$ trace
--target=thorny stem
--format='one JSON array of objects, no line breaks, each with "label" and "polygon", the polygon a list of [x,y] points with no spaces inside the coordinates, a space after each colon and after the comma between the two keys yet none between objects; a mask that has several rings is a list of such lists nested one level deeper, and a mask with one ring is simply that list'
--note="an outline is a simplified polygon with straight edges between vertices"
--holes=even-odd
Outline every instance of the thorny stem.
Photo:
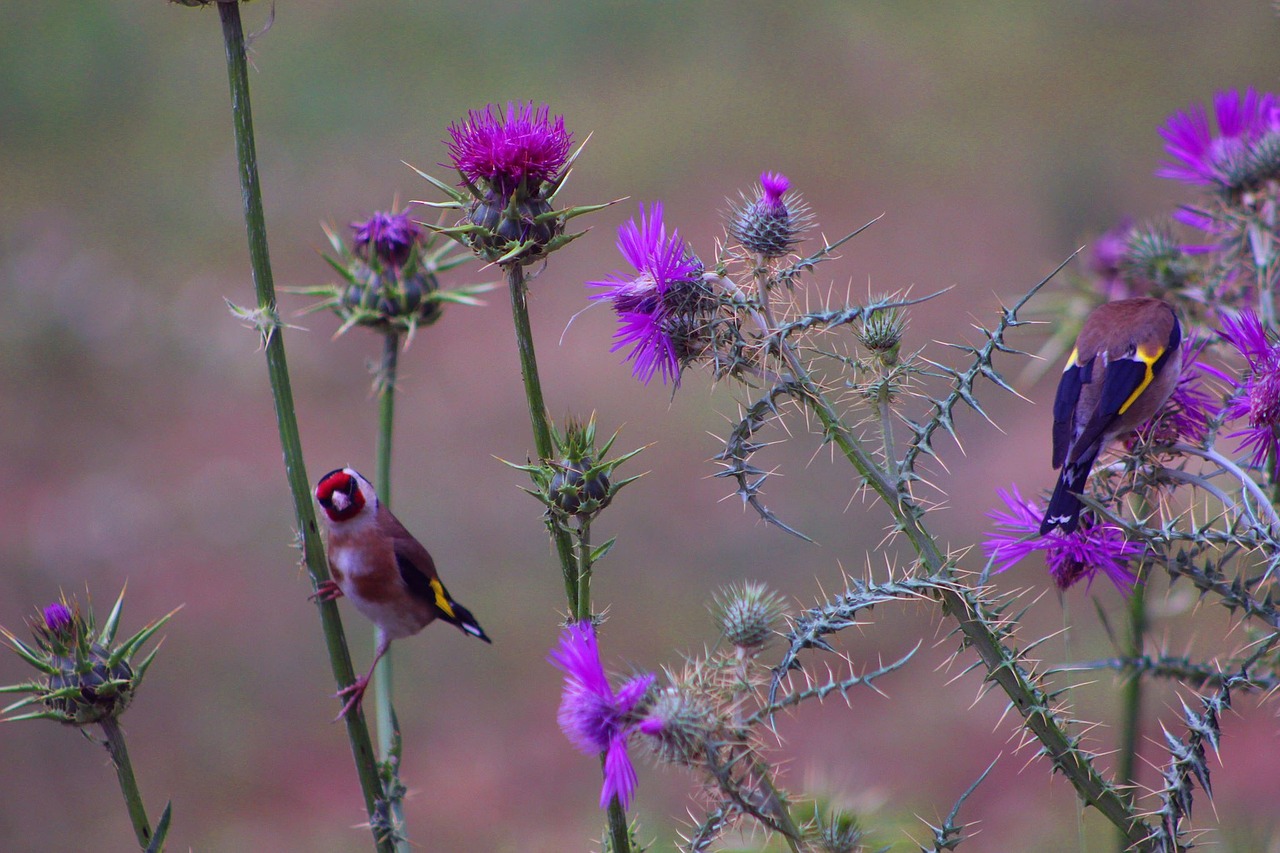
[{"label": "thorny stem", "polygon": [[1177,452],[1201,457],[1218,465],[1233,475],[1254,498],[1258,508],[1264,512],[1270,525],[1272,534],[1280,533],[1280,515],[1260,485],[1234,462],[1211,449],[1200,448],[1184,443],[1177,443],[1170,448]]},{"label": "thorny stem", "polygon": [[[394,329],[388,329],[383,336],[383,352],[376,374],[375,385],[378,398],[378,429],[375,448],[375,472],[379,502],[389,508],[391,504],[391,479],[392,443],[400,336]],[[392,649],[387,650],[377,664],[374,686],[374,713],[377,730],[378,756],[393,779],[384,789],[391,791],[398,789],[398,764],[394,755],[395,733],[393,698],[394,672]],[[404,819],[402,801],[397,797],[388,797],[396,847],[402,853],[410,850]],[[373,643],[379,642],[375,630]]]},{"label": "thorny stem", "polygon": [[152,839],[152,829],[136,782],[123,733],[116,718],[109,717],[100,722],[105,738],[105,744],[116,771],[119,783],[139,845],[145,851],[150,844]]},{"label": "thorny stem", "polygon": [[[504,265],[511,301],[516,341],[536,452],[540,462],[552,461],[554,449],[550,424],[540,382],[527,301],[527,289],[522,266],[516,262]],[[569,532],[553,521],[548,524],[561,565],[569,610],[575,621],[587,621],[592,618],[589,585],[580,585],[579,563],[575,557]],[[608,825],[614,853],[631,853],[628,818],[618,799],[614,797],[608,808]],[[601,754],[602,768],[605,756]]]},{"label": "thorny stem", "polygon": [[[220,2],[218,6],[226,50],[234,130],[252,273],[259,309],[275,323],[262,334],[288,482],[301,535],[303,556],[314,588],[330,577],[314,513],[302,452],[282,333],[276,313],[276,299],[269,257],[250,106],[245,43],[238,2]],[[371,740],[363,715],[352,713],[344,718],[377,850],[392,853],[395,849],[377,824],[378,803],[383,795]],[[333,676],[340,687],[354,683],[355,677],[336,602],[317,601]]]},{"label": "thorny stem", "polygon": [[[1096,807],[1123,832],[1131,847],[1141,849],[1151,832],[1142,819],[1135,814],[1131,797],[1108,783],[1085,754],[1078,749],[1054,717],[1048,696],[1032,681],[1011,652],[990,627],[979,595],[959,588],[942,587],[937,591],[946,613],[956,620],[967,642],[981,658],[989,680],[995,681],[1009,698],[1056,768],[1062,771],[1086,802]],[[921,521],[924,512],[900,486],[900,480],[889,476],[846,426],[809,374],[788,341],[767,329],[800,389],[800,399],[821,422],[825,436],[835,444],[892,513],[898,527],[908,538],[920,561],[921,571],[930,578],[950,571],[949,562]]]},{"label": "thorny stem", "polygon": [[897,478],[899,474],[899,465],[894,444],[893,427],[893,417],[891,409],[891,396],[888,378],[889,369],[881,363],[881,377],[877,390],[878,416],[880,423],[885,466],[893,477]]}]

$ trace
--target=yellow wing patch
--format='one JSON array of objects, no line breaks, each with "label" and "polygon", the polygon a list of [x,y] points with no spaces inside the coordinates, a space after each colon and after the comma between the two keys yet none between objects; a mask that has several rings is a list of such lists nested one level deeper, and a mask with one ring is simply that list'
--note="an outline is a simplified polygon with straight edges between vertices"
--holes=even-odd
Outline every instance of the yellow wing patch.
[{"label": "yellow wing patch", "polygon": [[1138,399],[1151,383],[1154,377],[1153,367],[1165,351],[1165,347],[1159,346],[1149,349],[1144,345],[1136,348],[1134,359],[1142,362],[1145,366],[1145,373],[1143,378],[1136,388],[1119,409],[1121,415]]},{"label": "yellow wing patch", "polygon": [[448,597],[442,585],[439,580],[434,578],[429,580],[429,584],[434,594],[436,606],[448,617],[454,619],[458,618],[455,613]]}]

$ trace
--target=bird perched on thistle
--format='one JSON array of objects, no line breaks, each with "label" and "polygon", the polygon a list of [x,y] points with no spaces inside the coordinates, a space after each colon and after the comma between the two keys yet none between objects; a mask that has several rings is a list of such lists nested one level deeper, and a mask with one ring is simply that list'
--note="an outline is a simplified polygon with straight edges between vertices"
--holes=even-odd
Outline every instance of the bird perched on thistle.
[{"label": "bird perched on thistle", "polygon": [[1059,383],[1053,409],[1052,463],[1062,469],[1040,528],[1041,536],[1059,526],[1067,534],[1076,529],[1083,506],[1079,495],[1100,452],[1115,439],[1141,426],[1161,409],[1177,385],[1182,363],[1181,328],[1173,306],[1156,298],[1133,298],[1104,303],[1087,316]]},{"label": "bird perched on thistle", "polygon": [[336,695],[348,699],[336,719],[340,719],[358,708],[376,666],[392,641],[414,635],[439,618],[488,643],[492,642],[469,611],[455,601],[440,581],[433,560],[427,550],[379,500],[371,483],[352,468],[341,468],[324,475],[315,487],[315,497],[323,512],[329,559],[333,579],[321,583],[313,597],[326,601],[346,596],[361,614],[375,623],[377,642],[374,659],[368,672]]}]

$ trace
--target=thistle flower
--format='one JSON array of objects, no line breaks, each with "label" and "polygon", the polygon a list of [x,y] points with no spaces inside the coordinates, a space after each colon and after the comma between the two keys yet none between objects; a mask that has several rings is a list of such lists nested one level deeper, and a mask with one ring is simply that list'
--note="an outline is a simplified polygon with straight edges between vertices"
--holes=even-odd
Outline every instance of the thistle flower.
[{"label": "thistle flower", "polygon": [[570,154],[572,135],[566,130],[563,117],[551,115],[549,106],[514,102],[507,105],[505,113],[494,105],[468,113],[467,119],[448,126],[450,162],[462,177],[462,192],[418,170],[419,174],[449,196],[451,201],[431,205],[461,211],[462,219],[453,227],[432,229],[461,243],[490,263],[523,266],[541,259],[585,233],[565,234],[567,220],[608,205],[586,205],[558,211],[551,207],[577,154]]},{"label": "thistle flower", "polygon": [[739,203],[730,205],[728,230],[731,237],[751,252],[767,259],[776,259],[789,253],[792,247],[801,241],[803,233],[811,222],[810,210],[797,193],[790,193],[790,183],[784,174],[774,172],[761,173],[760,182],[750,200],[742,193]]},{"label": "thistle flower", "polygon": [[420,328],[439,320],[446,302],[479,305],[476,296],[492,287],[485,284],[443,289],[438,276],[470,260],[469,254],[448,255],[452,246],[425,232],[406,210],[374,211],[367,219],[349,223],[354,235],[350,247],[331,227],[323,226],[335,255],[323,258],[341,276],[341,282],[314,287],[288,288],[290,292],[324,298],[302,310],[304,314],[329,309],[341,319],[338,336],[357,325],[381,332],[412,335]]},{"label": "thistle flower", "polygon": [[133,659],[140,648],[176,611],[156,620],[119,645],[114,644],[123,598],[122,592],[101,632],[97,631],[92,610],[83,615],[78,605],[63,598],[47,606],[29,622],[34,642],[30,646],[2,627],[0,632],[17,654],[42,674],[37,680],[0,688],[0,692],[29,694],[0,711],[6,714],[31,705],[42,705],[43,709],[7,719],[49,719],[80,727],[119,717],[129,705],[155,655],[155,649],[137,664]]},{"label": "thistle flower", "polygon": [[604,754],[603,783],[599,807],[607,808],[615,795],[625,810],[633,799],[637,781],[635,770],[627,753],[627,740],[636,729],[640,719],[638,708],[654,681],[652,674],[638,675],[628,680],[615,692],[609,682],[600,660],[595,629],[589,622],[568,624],[562,632],[559,645],[549,656],[550,662],[566,674],[558,718],[559,726],[573,745],[587,754]]},{"label": "thistle flower", "polygon": [[1043,552],[1051,575],[1059,589],[1064,591],[1082,579],[1089,586],[1099,572],[1104,573],[1122,593],[1128,594],[1137,579],[1127,564],[1142,553],[1143,548],[1128,542],[1118,527],[1101,524],[1089,524],[1083,520],[1079,527],[1068,535],[1056,530],[1044,535],[1038,533],[1045,509],[1022,497],[1015,484],[1010,491],[997,490],[1009,511],[993,510],[986,515],[996,522],[997,533],[989,534],[982,546],[984,554],[995,564],[995,572],[1003,572],[1034,552]]},{"label": "thistle flower", "polygon": [[1247,372],[1240,379],[1218,374],[1232,384],[1234,391],[1224,413],[1225,420],[1246,420],[1247,427],[1229,434],[1229,438],[1242,438],[1241,448],[1249,452],[1250,464],[1260,468],[1267,464],[1271,477],[1280,472],[1280,346],[1268,332],[1252,310],[1246,310],[1237,318],[1223,317],[1220,335],[1236,348],[1246,360]]},{"label": "thistle flower", "polygon": [[423,235],[421,228],[411,219],[406,210],[398,212],[374,212],[368,220],[353,222],[349,225],[354,232],[353,249],[356,256],[367,262],[377,262],[384,268],[399,268],[405,264],[415,246]]},{"label": "thistle flower", "polygon": [[717,303],[702,279],[703,266],[674,228],[668,235],[663,218],[663,204],[655,201],[646,218],[644,204],[640,206],[640,222],[633,218],[619,227],[617,247],[636,271],[634,276],[616,272],[610,280],[588,282],[589,286],[604,288],[604,292],[595,294],[590,298],[611,300],[619,322],[610,353],[629,347],[625,360],[634,362],[632,375],[646,384],[658,373],[664,384],[670,379],[678,388],[682,369],[705,351],[708,339],[707,326]]},{"label": "thistle flower", "polygon": [[1213,136],[1205,109],[1199,103],[1173,114],[1158,131],[1166,142],[1165,149],[1172,159],[1162,164],[1155,174],[1190,184],[1215,186],[1224,191],[1235,192],[1247,189],[1276,174],[1280,161],[1276,157],[1280,144],[1280,103],[1272,93],[1259,93],[1251,87],[1243,91],[1221,91],[1215,94],[1213,106],[1219,135]]},{"label": "thistle flower", "polygon": [[467,120],[449,125],[448,129],[451,139],[447,144],[453,166],[470,182],[480,185],[507,200],[523,186],[526,193],[536,195],[541,184],[556,177],[567,163],[573,136],[566,130],[563,116],[550,117],[550,107],[544,104],[535,109],[533,103],[509,103],[504,114],[494,105],[489,105],[482,111],[469,111]]},{"label": "thistle flower", "polygon": [[1126,273],[1128,265],[1130,238],[1134,231],[1133,221],[1126,217],[1115,226],[1098,237],[1093,243],[1087,266],[1094,278],[1098,289],[1109,301],[1136,296]]}]

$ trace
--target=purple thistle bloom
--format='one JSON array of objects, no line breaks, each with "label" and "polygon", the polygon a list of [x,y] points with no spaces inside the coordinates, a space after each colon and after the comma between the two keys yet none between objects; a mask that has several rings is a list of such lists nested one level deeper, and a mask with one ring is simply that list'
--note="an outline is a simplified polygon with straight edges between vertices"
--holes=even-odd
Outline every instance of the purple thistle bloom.
[{"label": "purple thistle bloom", "polygon": [[610,685],[600,660],[594,627],[588,621],[567,625],[561,635],[559,646],[551,653],[549,660],[566,674],[558,718],[561,729],[574,746],[588,754],[604,753],[604,780],[600,801],[600,808],[607,808],[615,795],[624,809],[628,808],[633,798],[637,782],[635,770],[627,753],[627,740],[638,724],[634,711],[656,678],[649,674],[637,676],[624,683],[616,694]]},{"label": "purple thistle bloom", "polygon": [[773,172],[766,172],[761,174],[760,179],[762,191],[762,204],[772,210],[777,211],[785,211],[785,206],[782,199],[790,188],[790,181],[784,174]]},{"label": "purple thistle bloom", "polygon": [[1126,265],[1130,255],[1130,237],[1133,232],[1133,220],[1126,217],[1114,227],[1100,236],[1094,241],[1091,254],[1088,261],[1088,270],[1096,276],[1099,290],[1111,301],[1131,297],[1135,295],[1125,274]]},{"label": "purple thistle bloom", "polygon": [[1198,185],[1214,185],[1229,189],[1238,187],[1242,167],[1247,167],[1251,154],[1251,146],[1266,134],[1280,130],[1280,104],[1272,93],[1259,93],[1251,87],[1243,93],[1234,90],[1215,93],[1214,112],[1219,131],[1216,137],[1211,132],[1206,111],[1199,103],[1173,114],[1158,132],[1166,140],[1165,150],[1173,159],[1164,163],[1156,172],[1158,176]]},{"label": "purple thistle bloom", "polygon": [[1270,460],[1273,477],[1280,468],[1280,345],[1271,340],[1258,317],[1252,310],[1245,310],[1239,318],[1223,317],[1220,334],[1241,353],[1248,365],[1248,374],[1239,380],[1221,374],[1236,390],[1224,413],[1226,420],[1247,420],[1248,428],[1231,433],[1227,437],[1242,437],[1241,448],[1249,452],[1251,465],[1261,467]]},{"label": "purple thistle bloom", "polygon": [[368,220],[349,223],[354,233],[354,245],[356,254],[367,261],[374,256],[388,266],[398,268],[408,260],[413,247],[422,235],[421,229],[409,216],[407,210],[398,213],[374,212]]},{"label": "purple thistle bloom", "polygon": [[566,131],[563,116],[550,117],[550,107],[544,104],[535,109],[533,102],[523,103],[509,102],[504,116],[495,105],[489,105],[482,111],[469,111],[466,121],[451,124],[448,129],[452,141],[446,143],[455,168],[473,183],[484,181],[504,199],[514,193],[523,181],[527,192],[535,195],[542,183],[555,177],[567,163],[573,135]]},{"label": "purple thistle bloom", "polygon": [[45,625],[53,634],[61,634],[67,631],[72,623],[72,614],[65,604],[61,602],[54,602],[43,609],[43,617]]},{"label": "purple thistle bloom", "polygon": [[989,535],[982,547],[984,553],[995,565],[995,572],[1004,571],[1034,552],[1043,552],[1050,572],[1059,590],[1065,590],[1083,579],[1089,586],[1099,571],[1103,572],[1123,594],[1128,594],[1137,578],[1126,566],[1129,561],[1142,553],[1143,548],[1128,542],[1117,526],[1083,523],[1069,535],[1057,530],[1043,536],[1038,533],[1045,509],[1022,497],[1015,484],[1010,491],[997,490],[1010,511],[993,510],[986,515],[995,521],[998,532]]},{"label": "purple thistle bloom", "polygon": [[595,294],[590,298],[611,300],[619,321],[610,353],[629,347],[626,359],[634,362],[632,375],[647,385],[656,373],[660,373],[664,384],[670,379],[678,387],[681,365],[677,344],[672,338],[671,307],[666,296],[674,287],[696,281],[703,267],[674,228],[668,236],[663,219],[663,204],[655,201],[646,219],[644,205],[640,205],[640,222],[633,218],[619,227],[617,245],[619,250],[636,271],[635,277],[616,272],[610,280],[588,282],[590,286],[606,288],[605,292]]}]

